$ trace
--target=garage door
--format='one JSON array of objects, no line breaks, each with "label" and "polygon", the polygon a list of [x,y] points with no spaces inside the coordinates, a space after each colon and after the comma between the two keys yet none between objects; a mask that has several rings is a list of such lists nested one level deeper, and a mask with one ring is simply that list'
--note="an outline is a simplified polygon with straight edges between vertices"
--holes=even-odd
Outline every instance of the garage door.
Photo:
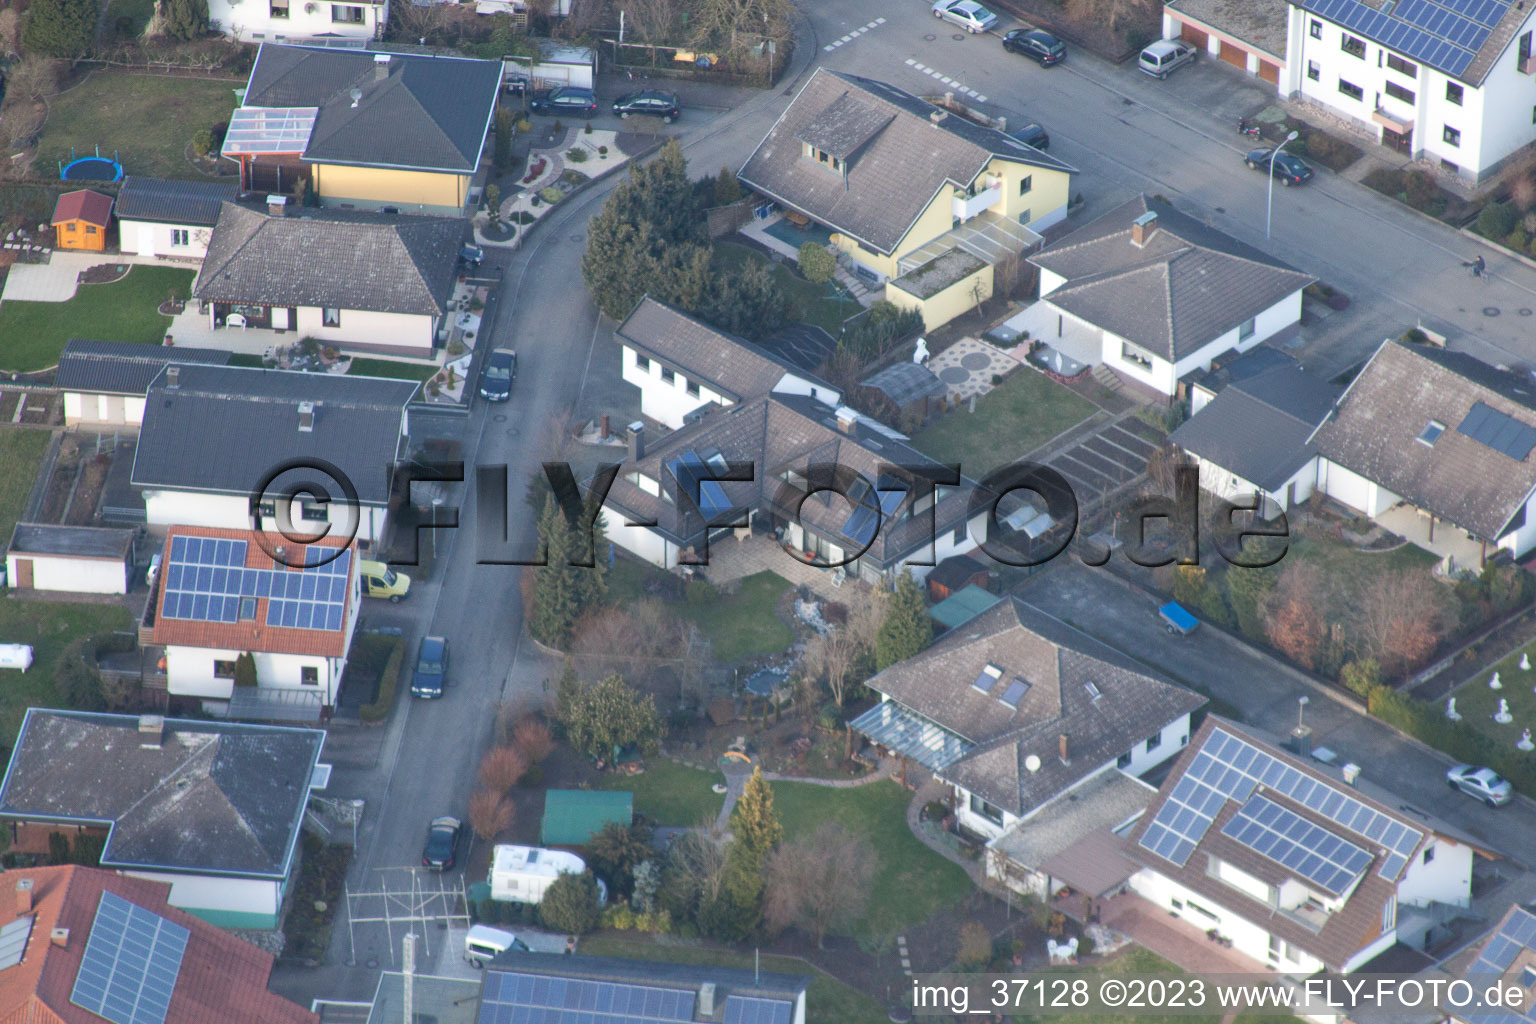
[{"label": "garage door", "polygon": [[1264,81],[1273,84],[1278,84],[1280,70],[1279,65],[1261,59],[1259,62],[1259,78]]},{"label": "garage door", "polygon": [[1245,50],[1228,42],[1222,41],[1220,45],[1220,59],[1225,62],[1237,67],[1247,69],[1247,54]]},{"label": "garage door", "polygon": [[1188,24],[1181,23],[1180,36],[1181,40],[1194,46],[1203,52],[1208,49],[1208,37],[1207,33]]}]

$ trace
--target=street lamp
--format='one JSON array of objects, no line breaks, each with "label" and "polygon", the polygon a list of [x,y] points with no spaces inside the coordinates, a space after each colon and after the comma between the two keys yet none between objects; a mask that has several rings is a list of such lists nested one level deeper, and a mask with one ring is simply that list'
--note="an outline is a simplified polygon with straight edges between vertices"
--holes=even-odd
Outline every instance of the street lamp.
[{"label": "street lamp", "polygon": [[1304,728],[1303,719],[1305,706],[1309,703],[1309,696],[1303,695],[1298,698],[1298,730]]},{"label": "street lamp", "polygon": [[1269,160],[1269,178],[1268,195],[1266,211],[1266,239],[1270,238],[1270,228],[1272,205],[1274,172],[1274,162],[1284,145],[1298,138],[1300,132],[1292,130],[1274,149]]},{"label": "street lamp", "polygon": [[438,508],[445,502],[442,495],[432,497],[432,504],[433,508],[432,517],[433,555],[434,563],[436,556],[437,520],[437,514]]}]

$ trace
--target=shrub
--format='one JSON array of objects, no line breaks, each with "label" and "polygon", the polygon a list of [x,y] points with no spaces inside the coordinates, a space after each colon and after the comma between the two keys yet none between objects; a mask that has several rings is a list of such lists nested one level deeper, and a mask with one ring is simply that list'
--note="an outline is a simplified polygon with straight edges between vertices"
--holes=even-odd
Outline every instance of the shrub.
[{"label": "shrub", "polygon": [[1524,253],[1529,245],[1529,239],[1526,232],[1521,228],[1517,228],[1504,239],[1503,244],[1515,252]]},{"label": "shrub", "polygon": [[590,120],[585,125],[583,130],[584,134],[591,134],[593,130]]},{"label": "shrub", "polygon": [[555,186],[551,185],[545,187],[539,191],[538,196],[544,201],[551,205],[556,204],[564,198],[565,193]]},{"label": "shrub", "polygon": [[571,873],[562,874],[549,886],[539,906],[540,918],[544,925],[552,930],[569,935],[580,935],[591,931],[599,925],[601,913],[598,903],[598,890],[595,877],[590,870],[579,875]]},{"label": "shrub", "polygon": [[835,257],[822,245],[814,241],[806,241],[799,249],[797,263],[800,273],[812,284],[824,284],[832,278],[836,268]]},{"label": "shrub", "polygon": [[1132,50],[1139,51],[1147,46],[1152,38],[1147,31],[1139,27],[1134,27],[1127,31],[1125,37],[1128,48]]},{"label": "shrub", "polygon": [[1439,196],[1439,187],[1432,175],[1422,170],[1413,170],[1406,175],[1404,181],[1404,190],[1407,204],[1420,211],[1427,209]]},{"label": "shrub", "polygon": [[1424,331],[1416,327],[1411,328],[1402,335],[1400,340],[1406,343],[1413,344],[1427,344],[1428,338]]},{"label": "shrub", "polygon": [[402,670],[404,644],[398,637],[394,642],[381,674],[377,696],[373,703],[362,706],[359,711],[360,718],[366,722],[379,722],[387,718],[393,706],[397,684]]},{"label": "shrub", "polygon": [[823,706],[818,715],[818,725],[825,730],[834,731],[840,728],[842,724],[842,716],[841,709],[834,701]]},{"label": "shrub", "polygon": [[600,156],[606,157],[608,153],[608,147],[605,145],[600,145],[598,148],[598,152]]},{"label": "shrub", "polygon": [[1369,697],[1372,690],[1381,685],[1381,675],[1380,666],[1376,659],[1367,658],[1351,661],[1343,666],[1340,676],[1341,683],[1352,692],[1362,697]]},{"label": "shrub", "polygon": [[717,604],[719,599],[719,593],[716,587],[706,579],[696,579],[688,584],[685,590],[686,603],[695,606]]},{"label": "shrub", "polygon": [[563,132],[565,128],[563,121],[557,119],[554,123],[551,130],[556,134]]},{"label": "shrub", "polygon": [[1510,234],[1516,223],[1516,214],[1513,208],[1507,203],[1490,202],[1478,214],[1475,225],[1478,233],[1490,239],[1501,239]]},{"label": "shrub", "polygon": [[105,711],[107,706],[103,685],[96,659],[97,647],[95,638],[86,635],[71,642],[60,657],[56,669],[55,684],[66,705],[72,709],[86,711]]},{"label": "shrub", "polygon": [[192,146],[194,153],[199,157],[207,157],[213,148],[214,140],[212,131],[208,129],[200,129],[193,135]]},{"label": "shrub", "polygon": [[572,163],[583,163],[590,157],[586,149],[579,147],[573,147],[565,153],[566,159]]}]

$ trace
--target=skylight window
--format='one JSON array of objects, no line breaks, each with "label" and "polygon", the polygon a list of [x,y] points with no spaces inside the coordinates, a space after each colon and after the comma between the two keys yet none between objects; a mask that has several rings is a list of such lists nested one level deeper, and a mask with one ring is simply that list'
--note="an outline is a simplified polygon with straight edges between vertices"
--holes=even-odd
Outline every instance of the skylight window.
[{"label": "skylight window", "polygon": [[995,665],[989,663],[975,679],[972,684],[973,688],[982,693],[989,694],[996,683],[1001,677],[1002,669]]},{"label": "skylight window", "polygon": [[1096,683],[1090,680],[1084,682],[1084,687],[1091,699],[1096,701],[1101,698],[1102,692]]},{"label": "skylight window", "polygon": [[1018,705],[1030,688],[1030,683],[1020,677],[1014,677],[999,700],[1007,706],[1016,709]]},{"label": "skylight window", "polygon": [[1445,429],[1445,424],[1435,420],[1430,420],[1418,436],[1416,440],[1428,446],[1433,446]]}]

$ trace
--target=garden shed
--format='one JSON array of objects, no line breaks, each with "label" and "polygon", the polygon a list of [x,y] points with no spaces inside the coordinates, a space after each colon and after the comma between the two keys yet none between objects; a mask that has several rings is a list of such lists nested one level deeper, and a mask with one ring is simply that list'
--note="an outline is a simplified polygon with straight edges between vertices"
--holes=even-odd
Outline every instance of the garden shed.
[{"label": "garden shed", "polygon": [[133,530],[30,523],[19,523],[14,530],[6,558],[8,578],[12,586],[19,589],[105,594],[127,594],[132,582]]},{"label": "garden shed", "polygon": [[933,606],[929,611],[930,617],[937,621],[945,630],[956,628],[998,603],[1001,598],[984,590],[980,586],[969,585]]},{"label": "garden shed", "polygon": [[627,827],[633,820],[633,794],[625,791],[550,790],[546,794],[544,813],[541,826],[541,844],[545,846],[580,846],[585,844],[608,823],[616,822]]},{"label": "garden shed", "polygon": [[58,249],[104,251],[106,244],[106,234],[111,218],[114,202],[113,197],[89,190],[78,190],[62,194],[58,199],[51,223],[56,231]]}]

